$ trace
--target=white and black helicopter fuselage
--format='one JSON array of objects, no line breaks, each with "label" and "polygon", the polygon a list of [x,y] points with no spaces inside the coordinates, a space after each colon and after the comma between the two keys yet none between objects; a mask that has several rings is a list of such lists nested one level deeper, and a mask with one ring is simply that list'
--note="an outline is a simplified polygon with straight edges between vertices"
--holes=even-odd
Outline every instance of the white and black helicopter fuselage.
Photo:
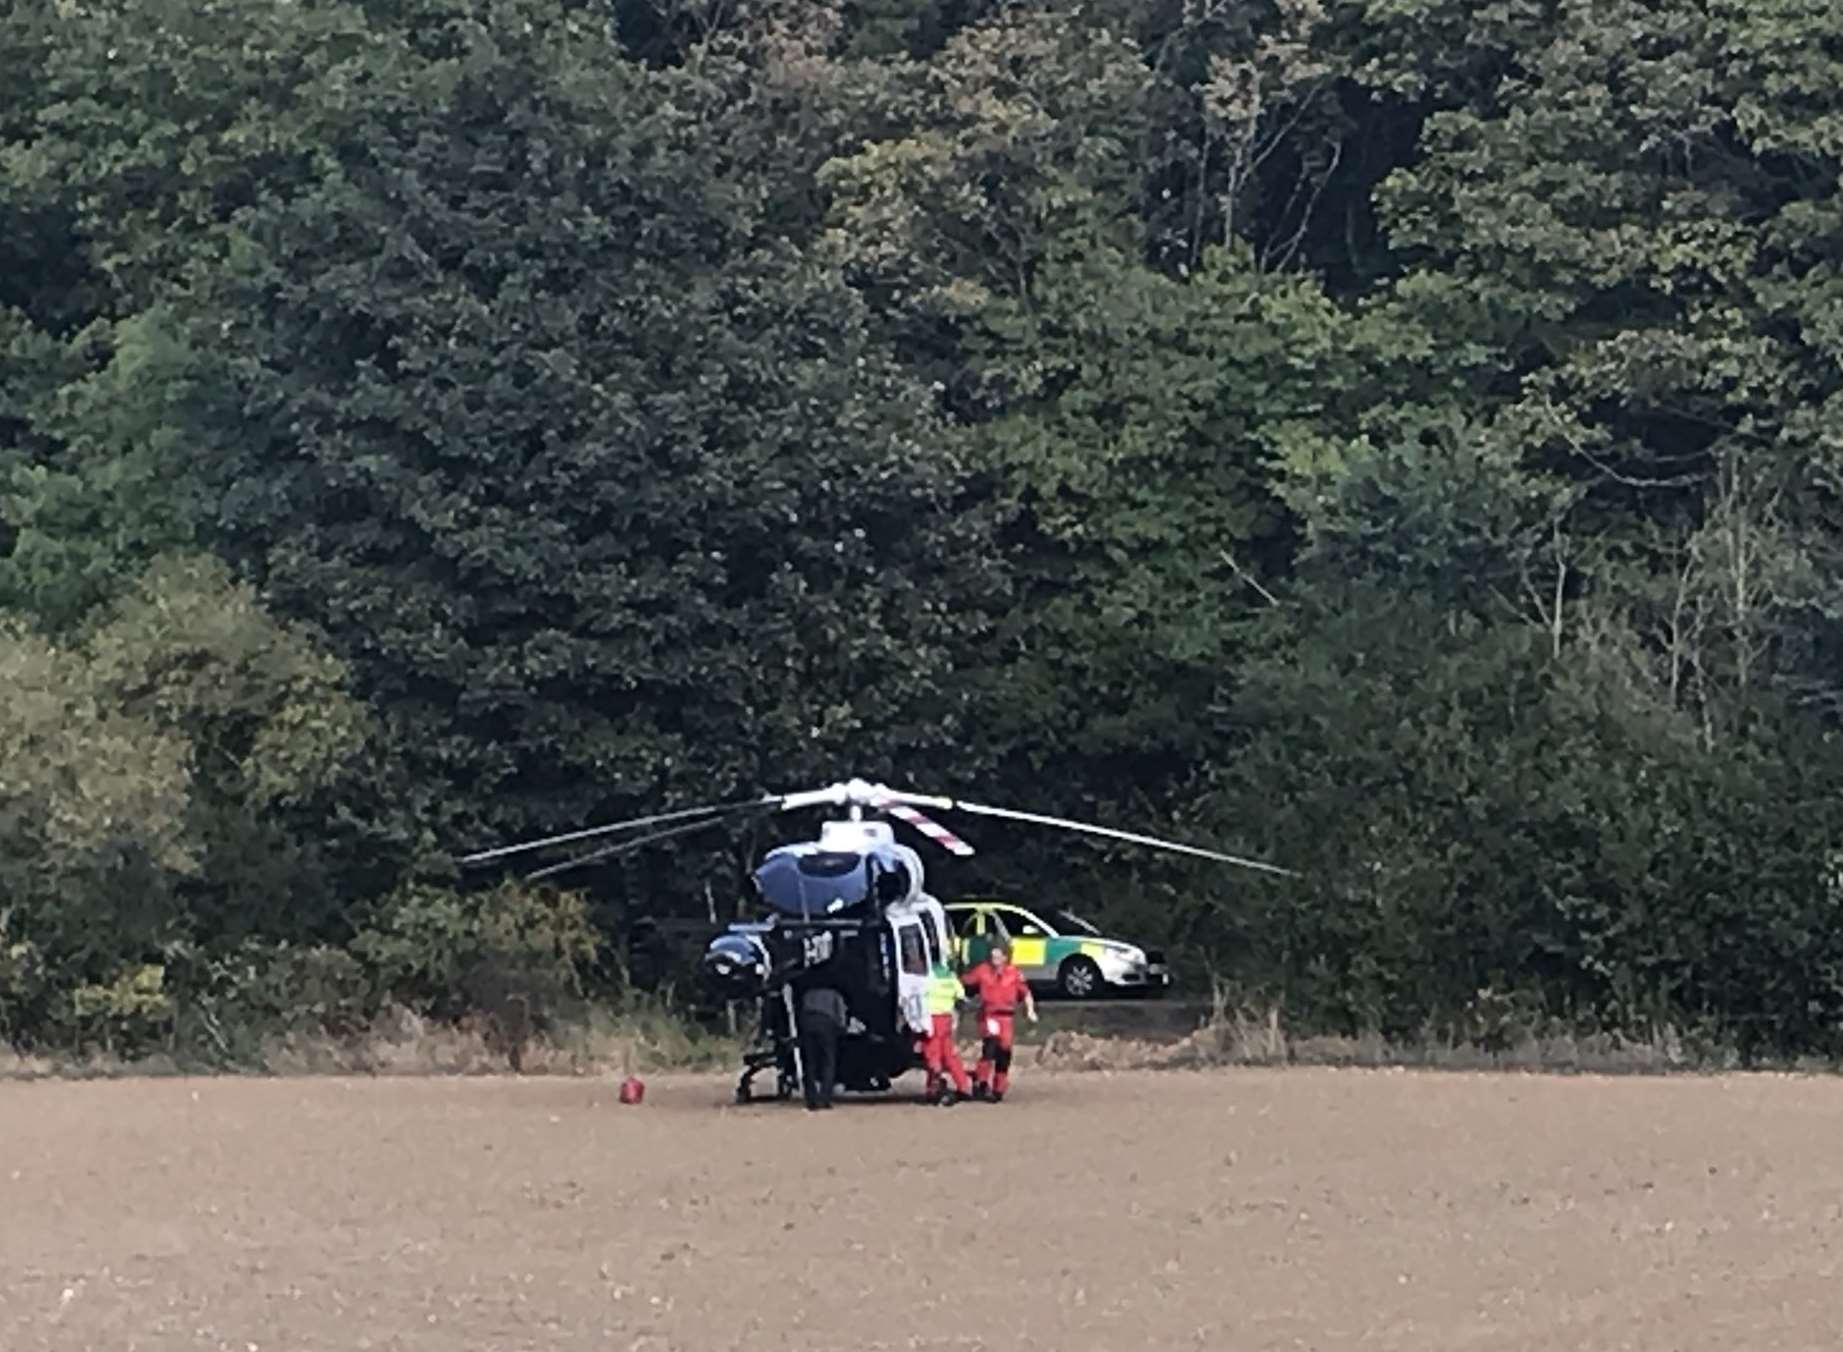
[{"label": "white and black helicopter fuselage", "polygon": [[850,1016],[837,1050],[839,1082],[848,1090],[879,1092],[920,1062],[916,1040],[929,1032],[924,987],[935,965],[949,960],[951,941],[947,918],[940,902],[924,890],[924,871],[917,851],[896,842],[887,822],[854,820],[825,822],[818,840],[781,846],[769,851],[751,877],[763,917],[735,923],[711,941],[702,960],[702,976],[724,999],[758,1002],[757,1042],[746,1054],[736,1098],[749,1101],[753,1077],[772,1066],[776,1071],[776,1097],[789,1097],[801,1083],[796,1027],[800,998],[811,986],[824,985],[842,993]]}]

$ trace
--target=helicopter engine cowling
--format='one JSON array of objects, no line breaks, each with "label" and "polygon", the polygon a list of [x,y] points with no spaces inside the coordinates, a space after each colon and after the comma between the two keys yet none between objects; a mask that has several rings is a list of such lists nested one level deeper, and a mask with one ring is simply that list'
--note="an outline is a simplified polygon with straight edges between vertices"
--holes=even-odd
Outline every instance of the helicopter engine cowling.
[{"label": "helicopter engine cowling", "polygon": [[771,959],[764,945],[753,936],[725,933],[711,940],[701,961],[701,973],[705,981],[724,999],[743,1000],[759,995],[766,986],[771,969]]}]

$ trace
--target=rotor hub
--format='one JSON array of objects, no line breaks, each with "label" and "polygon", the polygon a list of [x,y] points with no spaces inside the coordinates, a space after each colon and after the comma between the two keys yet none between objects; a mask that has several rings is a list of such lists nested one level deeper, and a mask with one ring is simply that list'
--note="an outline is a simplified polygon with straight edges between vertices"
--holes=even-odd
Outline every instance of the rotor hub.
[{"label": "rotor hub", "polygon": [[858,853],[895,843],[893,831],[888,822],[853,820],[849,821],[828,821],[822,824],[819,843],[822,850]]}]

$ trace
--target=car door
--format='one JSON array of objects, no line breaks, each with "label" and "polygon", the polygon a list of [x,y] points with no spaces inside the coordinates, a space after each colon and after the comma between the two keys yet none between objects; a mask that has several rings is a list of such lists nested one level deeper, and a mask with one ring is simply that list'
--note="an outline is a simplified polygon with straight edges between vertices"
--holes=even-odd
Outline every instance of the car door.
[{"label": "car door", "polygon": [[1026,980],[1033,983],[1054,981],[1055,975],[1048,949],[1053,935],[1045,923],[1020,907],[992,907],[992,916],[1010,938],[1012,960]]}]

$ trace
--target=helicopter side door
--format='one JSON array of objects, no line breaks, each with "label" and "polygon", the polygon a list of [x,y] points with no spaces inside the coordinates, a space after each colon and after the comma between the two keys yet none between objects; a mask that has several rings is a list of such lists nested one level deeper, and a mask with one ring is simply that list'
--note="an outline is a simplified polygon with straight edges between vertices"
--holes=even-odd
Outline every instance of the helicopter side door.
[{"label": "helicopter side door", "polygon": [[925,1036],[931,1024],[926,1012],[926,989],[931,966],[926,939],[919,919],[905,919],[895,923],[897,946],[897,1000],[899,1016],[911,1032]]}]

